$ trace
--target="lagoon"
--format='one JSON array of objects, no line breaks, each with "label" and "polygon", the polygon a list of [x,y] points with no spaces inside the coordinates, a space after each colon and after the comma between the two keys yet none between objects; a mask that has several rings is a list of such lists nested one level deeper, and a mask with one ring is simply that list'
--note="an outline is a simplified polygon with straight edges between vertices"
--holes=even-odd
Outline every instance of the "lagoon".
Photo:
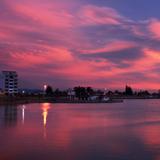
[{"label": "lagoon", "polygon": [[15,105],[0,106],[0,160],[77,160],[152,160],[160,160],[160,100],[151,100],[147,99],[145,100],[125,100],[124,103],[89,104],[59,104],[39,103],[13,106]]}]

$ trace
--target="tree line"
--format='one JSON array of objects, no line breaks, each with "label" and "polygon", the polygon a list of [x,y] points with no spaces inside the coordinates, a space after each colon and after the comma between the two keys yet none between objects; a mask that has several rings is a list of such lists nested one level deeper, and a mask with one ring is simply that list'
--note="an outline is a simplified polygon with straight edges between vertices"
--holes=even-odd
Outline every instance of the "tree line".
[{"label": "tree line", "polygon": [[[91,87],[86,87],[78,86],[73,88],[72,90],[74,91],[75,95],[78,99],[80,99],[84,100],[91,96],[98,95],[115,96],[160,96],[160,89],[158,92],[152,93],[151,93],[147,90],[134,91],[131,86],[126,85],[125,88],[125,90],[123,92],[118,90],[113,91],[109,90],[109,91],[100,90],[96,90]],[[48,85],[45,91],[45,95],[48,96],[60,97],[64,97],[68,96],[68,91],[70,90],[65,90],[61,91],[60,89],[57,89],[53,91],[53,89],[52,87]]]}]

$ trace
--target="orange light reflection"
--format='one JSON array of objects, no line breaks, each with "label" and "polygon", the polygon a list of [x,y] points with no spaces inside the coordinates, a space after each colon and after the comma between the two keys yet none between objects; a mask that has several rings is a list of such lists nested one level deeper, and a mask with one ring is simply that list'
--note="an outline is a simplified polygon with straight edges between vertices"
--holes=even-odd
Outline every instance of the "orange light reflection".
[{"label": "orange light reflection", "polygon": [[46,138],[46,129],[47,121],[48,111],[50,108],[50,104],[48,103],[43,103],[42,105],[42,109],[43,113],[42,111],[43,121],[44,131],[43,135],[44,133],[44,138]]}]

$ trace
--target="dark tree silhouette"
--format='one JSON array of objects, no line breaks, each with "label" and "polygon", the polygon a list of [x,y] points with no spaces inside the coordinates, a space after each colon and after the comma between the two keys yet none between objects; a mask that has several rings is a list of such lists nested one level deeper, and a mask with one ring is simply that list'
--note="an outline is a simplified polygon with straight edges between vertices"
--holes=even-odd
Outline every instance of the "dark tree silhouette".
[{"label": "dark tree silhouette", "polygon": [[133,95],[133,91],[131,87],[126,85],[125,91],[125,95],[131,95],[129,96]]},{"label": "dark tree silhouette", "polygon": [[88,88],[77,86],[79,87],[74,87],[74,90],[76,94],[76,97],[81,100],[87,100],[89,96],[90,96],[94,94],[94,90],[90,87],[86,87]]},{"label": "dark tree silhouette", "polygon": [[79,99],[81,99],[81,91],[80,86],[78,87],[74,87],[74,90],[76,94],[76,97]]},{"label": "dark tree silhouette", "polygon": [[116,90],[115,90],[114,94],[117,95],[122,95],[122,93],[120,91]]},{"label": "dark tree silhouette", "polygon": [[90,96],[94,95],[94,91],[91,87],[87,87],[86,91],[87,89],[87,94]]},{"label": "dark tree silhouette", "polygon": [[145,90],[146,91],[140,91],[138,92],[138,96],[150,96],[150,95],[149,91]]},{"label": "dark tree silhouette", "polygon": [[57,88],[53,93],[54,96],[57,97],[67,97],[67,91],[63,90],[65,91],[62,91]]},{"label": "dark tree silhouette", "polygon": [[58,88],[54,91],[54,95],[55,97],[59,97],[61,94],[59,89]]},{"label": "dark tree silhouette", "polygon": [[47,86],[46,91],[45,89],[46,96],[52,96],[53,94],[53,90],[51,86]]},{"label": "dark tree silhouette", "polygon": [[113,94],[113,92],[109,90],[107,93],[108,96],[112,96]]}]

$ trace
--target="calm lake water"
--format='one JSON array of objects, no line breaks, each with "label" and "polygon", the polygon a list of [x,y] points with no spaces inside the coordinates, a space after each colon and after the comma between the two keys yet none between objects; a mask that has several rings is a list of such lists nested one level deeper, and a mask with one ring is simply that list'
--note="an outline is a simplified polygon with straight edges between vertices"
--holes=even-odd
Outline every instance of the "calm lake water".
[{"label": "calm lake water", "polygon": [[0,106],[0,160],[160,160],[160,100],[127,100],[123,103],[115,104],[46,104],[48,103],[40,104],[31,104],[15,106]]}]

